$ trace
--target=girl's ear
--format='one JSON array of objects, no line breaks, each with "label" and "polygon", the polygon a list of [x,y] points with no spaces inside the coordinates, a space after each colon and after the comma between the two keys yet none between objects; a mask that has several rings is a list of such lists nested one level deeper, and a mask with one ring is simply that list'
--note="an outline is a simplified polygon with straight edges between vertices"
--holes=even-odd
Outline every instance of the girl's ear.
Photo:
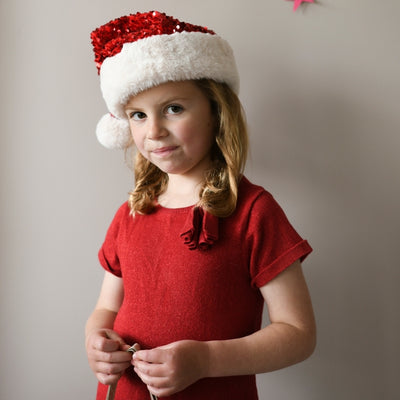
[{"label": "girl's ear", "polygon": [[131,139],[131,134],[130,130],[129,123],[126,119],[120,119],[110,114],[105,114],[100,120],[97,125],[96,130],[96,134],[99,141],[102,145],[109,149],[123,149],[127,147],[130,143]]}]

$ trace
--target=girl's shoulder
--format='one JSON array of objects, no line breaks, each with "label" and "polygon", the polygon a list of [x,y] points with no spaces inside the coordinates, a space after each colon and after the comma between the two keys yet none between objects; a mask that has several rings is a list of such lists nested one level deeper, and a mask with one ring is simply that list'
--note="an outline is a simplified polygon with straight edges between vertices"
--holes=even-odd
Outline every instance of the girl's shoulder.
[{"label": "girl's shoulder", "polygon": [[272,203],[276,203],[271,193],[267,191],[264,187],[255,184],[251,182],[243,175],[239,184],[238,193],[238,207],[246,207],[250,206],[256,202]]},{"label": "girl's shoulder", "polygon": [[115,212],[114,220],[123,220],[131,216],[131,211],[128,202],[126,201],[118,208],[116,214]]},{"label": "girl's shoulder", "polygon": [[277,220],[282,222],[287,220],[286,214],[272,194],[263,187],[252,183],[245,177],[243,177],[239,185],[238,200],[236,210],[233,215],[238,222],[251,221],[256,225],[262,221],[270,221]]},{"label": "girl's shoulder", "polygon": [[126,225],[132,218],[130,207],[129,208],[128,202],[124,202],[123,204],[119,206],[112,219],[109,227],[109,231],[112,231],[111,230],[116,232],[120,230],[122,226]]}]

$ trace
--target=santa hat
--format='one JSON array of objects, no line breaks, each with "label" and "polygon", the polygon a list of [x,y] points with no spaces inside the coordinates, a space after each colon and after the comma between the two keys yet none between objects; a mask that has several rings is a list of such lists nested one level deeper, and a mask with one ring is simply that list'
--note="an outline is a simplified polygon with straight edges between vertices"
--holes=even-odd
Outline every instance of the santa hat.
[{"label": "santa hat", "polygon": [[124,148],[130,141],[129,124],[123,109],[131,96],[150,88],[169,81],[180,81],[207,78],[226,83],[237,93],[239,88],[239,78],[232,49],[226,41],[207,28],[183,22],[156,11],[145,13],[139,13],[115,19],[93,31],[91,37],[95,55],[95,60],[100,77],[101,90],[109,112],[101,118],[96,129],[98,139],[105,147],[113,149]]}]

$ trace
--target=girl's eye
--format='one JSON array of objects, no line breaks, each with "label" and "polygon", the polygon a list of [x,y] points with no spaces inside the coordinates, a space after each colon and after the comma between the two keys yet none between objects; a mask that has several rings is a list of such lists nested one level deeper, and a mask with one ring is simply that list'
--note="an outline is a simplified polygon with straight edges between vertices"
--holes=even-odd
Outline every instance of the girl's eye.
[{"label": "girl's eye", "polygon": [[183,107],[182,107],[178,105],[171,105],[167,107],[167,113],[170,114],[178,114],[183,111]]},{"label": "girl's eye", "polygon": [[146,118],[146,114],[142,112],[133,112],[129,114],[130,119],[132,119],[137,121],[144,120],[142,119]]}]

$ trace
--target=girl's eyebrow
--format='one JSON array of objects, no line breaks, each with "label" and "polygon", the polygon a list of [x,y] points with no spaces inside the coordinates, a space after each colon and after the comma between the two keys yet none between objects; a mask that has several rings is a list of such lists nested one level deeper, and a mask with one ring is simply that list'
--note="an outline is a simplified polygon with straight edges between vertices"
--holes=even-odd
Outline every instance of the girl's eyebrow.
[{"label": "girl's eyebrow", "polygon": [[[190,100],[190,98],[188,97],[177,95],[178,96],[173,96],[163,99],[153,104],[163,107],[169,104],[182,102],[186,102]],[[129,104],[129,103],[125,106],[125,110],[140,110],[144,107],[139,104],[140,105],[136,105],[133,101],[133,104]]]},{"label": "girl's eyebrow", "polygon": [[182,96],[172,96],[168,98],[167,98],[164,100],[160,101],[159,105],[164,106],[171,103],[177,102],[188,101],[189,99],[189,98]]}]

